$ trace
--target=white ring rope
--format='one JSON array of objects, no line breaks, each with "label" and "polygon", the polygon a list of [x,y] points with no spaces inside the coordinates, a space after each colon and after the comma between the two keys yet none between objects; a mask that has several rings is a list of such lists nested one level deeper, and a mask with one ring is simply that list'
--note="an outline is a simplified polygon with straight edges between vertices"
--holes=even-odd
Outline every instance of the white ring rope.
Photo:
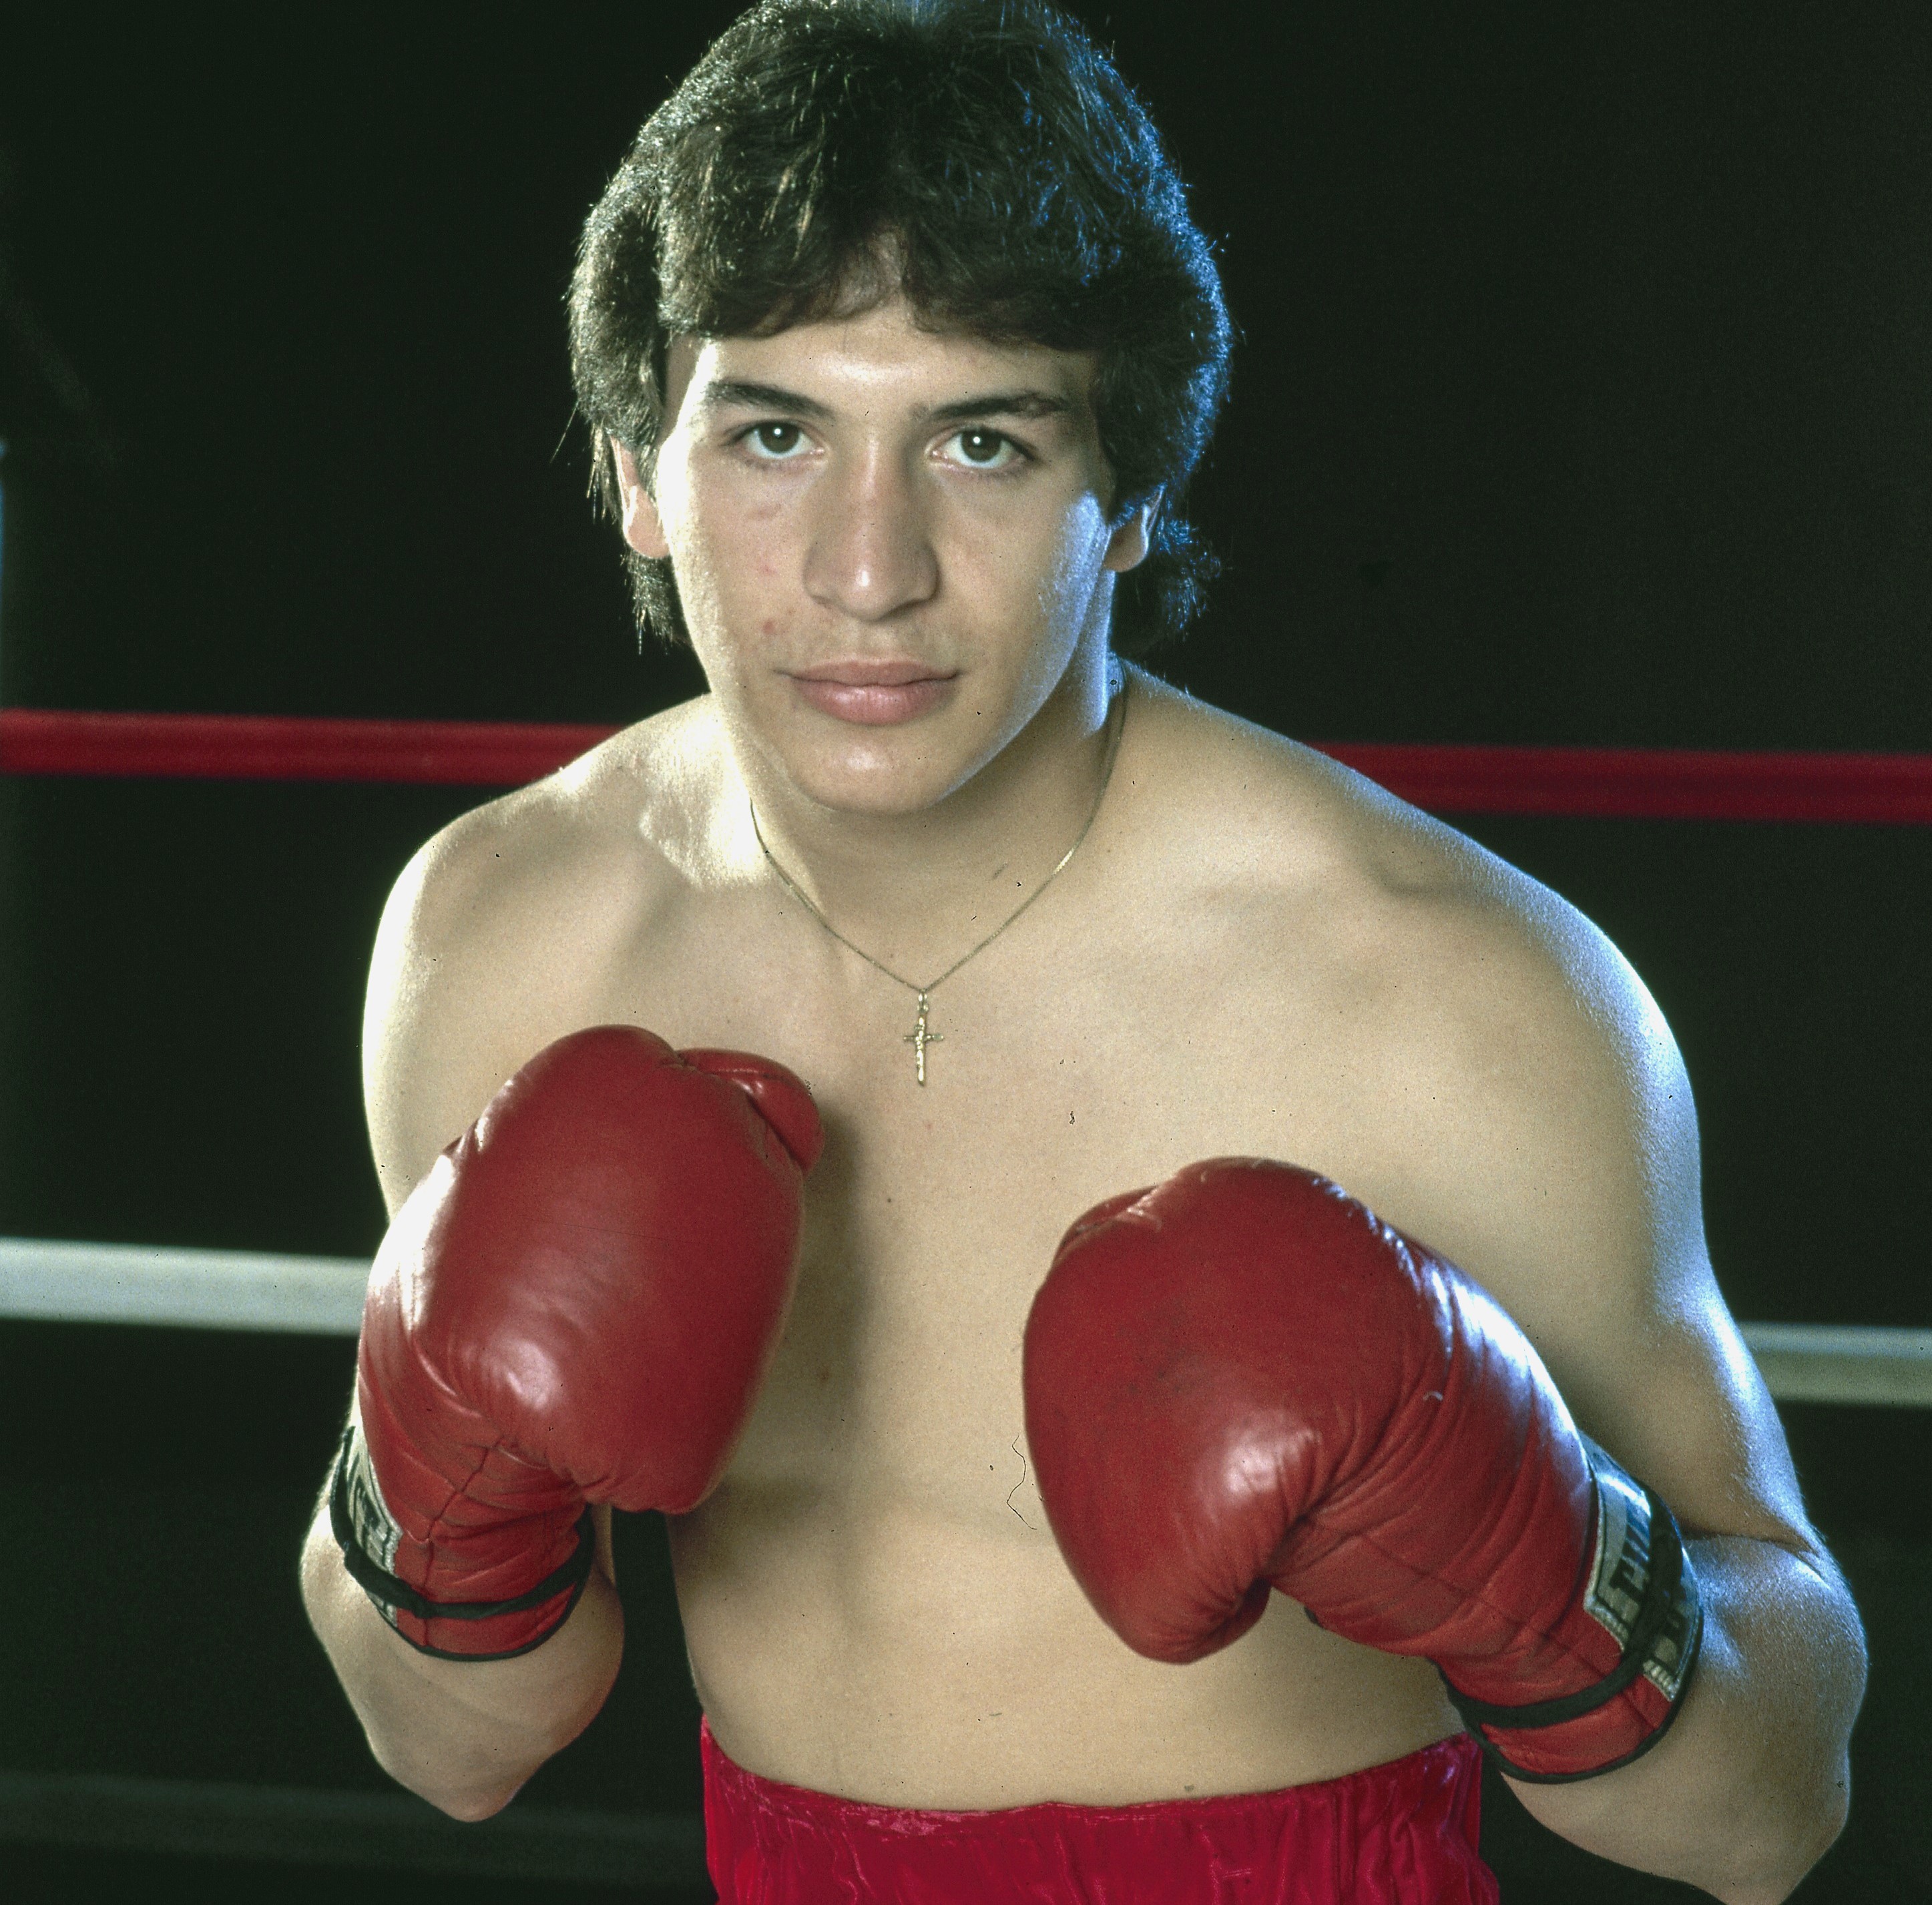
[{"label": "white ring rope", "polygon": [[1738,1325],[1773,1396],[1779,1400],[1932,1407],[1932,1329],[1748,1322]]},{"label": "white ring rope", "polygon": [[369,1265],[366,1260],[0,1238],[0,1317],[354,1336],[358,1330]]},{"label": "white ring rope", "polygon": [[[369,1265],[360,1259],[0,1238],[0,1318],[355,1336],[358,1331]],[[1774,1396],[1780,1400],[1932,1407],[1932,1329],[1746,1322],[1739,1326]]]}]

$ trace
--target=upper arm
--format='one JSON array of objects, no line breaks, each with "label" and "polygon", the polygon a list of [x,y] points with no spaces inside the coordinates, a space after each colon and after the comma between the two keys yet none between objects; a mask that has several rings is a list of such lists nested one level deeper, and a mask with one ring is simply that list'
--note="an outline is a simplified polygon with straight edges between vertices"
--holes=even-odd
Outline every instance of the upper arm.
[{"label": "upper arm", "polygon": [[365,1112],[376,1167],[387,1208],[393,1214],[454,1132],[444,1130],[452,1114],[446,1105],[451,1044],[436,1008],[448,988],[448,963],[454,949],[452,896],[447,890],[461,856],[444,834],[420,848],[398,878],[383,910],[372,956],[363,1016],[362,1059]]},{"label": "upper arm", "polygon": [[498,1089],[538,1051],[566,1034],[613,1017],[611,980],[625,974],[623,1016],[637,1005],[655,922],[679,887],[667,861],[641,846],[628,807],[608,812],[598,787],[617,780],[632,795],[644,778],[579,766],[463,815],[417,853],[398,880],[382,914],[372,959],[363,1024],[364,1096],[375,1162],[392,1214],[445,1148],[473,1121]]},{"label": "upper arm", "polygon": [[445,1146],[460,1134],[505,1081],[542,1042],[522,919],[528,911],[514,869],[524,857],[514,808],[501,802],[462,817],[418,851],[398,879],[384,910],[374,949],[363,1020],[362,1064],[365,1108],[374,1160],[387,1205],[393,1214]]},{"label": "upper arm", "polygon": [[1602,935],[1554,898],[1534,889],[1505,908],[1475,969],[1450,983],[1450,1038],[1465,1084],[1418,1188],[1441,1234],[1421,1234],[1487,1286],[1524,1329],[1563,1392],[1580,1426],[1666,1498],[1688,1532],[1748,1535],[1805,1552],[1815,1548],[1775,1408],[1720,1294],[1705,1243],[1697,1118],[1682,1059],[1664,1017],[1634,971]]}]

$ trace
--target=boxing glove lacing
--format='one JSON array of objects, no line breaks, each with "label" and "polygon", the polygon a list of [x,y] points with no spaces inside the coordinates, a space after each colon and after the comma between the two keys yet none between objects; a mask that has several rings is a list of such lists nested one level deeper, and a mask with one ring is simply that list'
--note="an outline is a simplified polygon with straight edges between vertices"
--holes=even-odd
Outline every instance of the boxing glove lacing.
[{"label": "boxing glove lacing", "polygon": [[398,1578],[370,1554],[358,1537],[357,1520],[349,1498],[349,1478],[360,1435],[353,1420],[344,1429],[332,1472],[329,1488],[330,1526],[349,1574],[395,1628],[394,1614],[400,1610],[424,1621],[478,1622],[538,1608],[568,1592],[568,1602],[537,1636],[523,1646],[495,1654],[454,1653],[415,1641],[398,1629],[399,1636],[418,1651],[445,1658],[472,1660],[509,1658],[528,1652],[548,1638],[574,1610],[588,1580],[595,1557],[595,1525],[592,1510],[586,1507],[575,1528],[576,1544],[570,1556],[533,1588],[516,1597],[493,1601],[435,1601]]},{"label": "boxing glove lacing", "polygon": [[[1648,1515],[1644,1535],[1647,1552],[1642,1598],[1616,1668],[1594,1684],[1567,1696],[1519,1706],[1494,1705],[1460,1691],[1438,1666],[1448,1697],[1469,1732],[1510,1778],[1530,1784],[1562,1784],[1594,1777],[1630,1763],[1656,1745],[1674,1721],[1698,1658],[1702,1638],[1702,1613],[1696,1581],[1679,1529],[1667,1504],[1647,1486],[1631,1482],[1610,1457],[1586,1438],[1594,1488],[1600,1498],[1606,1472],[1633,1490],[1640,1490]],[[1484,1727],[1528,1731],[1561,1725],[1598,1709],[1615,1699],[1654,1665],[1662,1665],[1657,1646],[1675,1624],[1681,1630],[1669,1640],[1678,1664],[1670,1670],[1675,1690],[1660,1687],[1669,1702],[1664,1718],[1632,1751],[1600,1765],[1570,1773],[1534,1772],[1516,1766],[1485,1734]],[[1600,1574],[1605,1558],[1593,1555],[1588,1578]]]}]

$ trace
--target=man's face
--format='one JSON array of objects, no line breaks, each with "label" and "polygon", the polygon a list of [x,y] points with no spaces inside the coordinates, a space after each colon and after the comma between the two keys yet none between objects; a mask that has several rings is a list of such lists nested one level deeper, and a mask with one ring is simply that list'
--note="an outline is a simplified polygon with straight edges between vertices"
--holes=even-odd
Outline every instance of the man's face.
[{"label": "man's face", "polygon": [[1113,575],[1146,554],[1148,512],[1109,527],[1108,481],[1094,417],[1092,356],[920,331],[896,300],[852,318],[797,326],[771,337],[680,341],[670,356],[668,417],[652,495],[645,494],[620,452],[627,539],[644,554],[671,556],[692,640],[731,730],[811,800],[835,808],[884,814],[917,811],[944,798],[1001,753],[1060,691],[1095,673],[1072,664],[1103,656]]}]

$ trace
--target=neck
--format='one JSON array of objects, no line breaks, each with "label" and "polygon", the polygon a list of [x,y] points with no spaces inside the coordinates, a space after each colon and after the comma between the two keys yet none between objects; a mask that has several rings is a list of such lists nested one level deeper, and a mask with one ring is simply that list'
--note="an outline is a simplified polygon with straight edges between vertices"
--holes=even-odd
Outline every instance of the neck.
[{"label": "neck", "polygon": [[923,984],[998,928],[1039,891],[1090,824],[1102,794],[1124,711],[1125,680],[1103,648],[1087,658],[1079,655],[1028,724],[992,759],[935,804],[906,813],[851,812],[826,807],[805,796],[772,763],[738,749],[740,766],[766,851],[800,892],[837,932],[910,983]]}]

